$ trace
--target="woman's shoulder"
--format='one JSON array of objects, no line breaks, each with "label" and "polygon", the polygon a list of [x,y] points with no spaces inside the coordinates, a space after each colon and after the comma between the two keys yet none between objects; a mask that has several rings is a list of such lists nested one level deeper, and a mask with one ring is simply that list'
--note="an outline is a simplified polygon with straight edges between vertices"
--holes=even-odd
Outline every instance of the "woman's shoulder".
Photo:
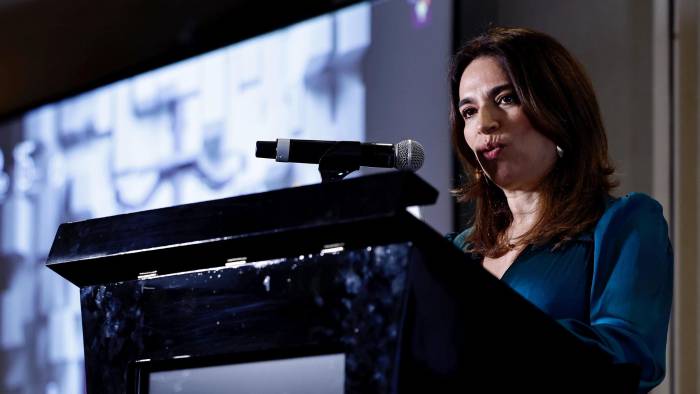
[{"label": "woman's shoulder", "polygon": [[468,244],[467,239],[471,233],[474,227],[470,227],[460,232],[453,232],[446,235],[445,236],[446,239],[451,242],[457,247],[461,250],[465,251]]},{"label": "woman's shoulder", "polygon": [[661,231],[667,231],[667,225],[663,215],[663,209],[661,205],[658,201],[646,194],[634,192],[621,197],[616,198],[610,197],[607,202],[607,206],[604,213],[597,223],[595,231],[596,235],[600,236],[612,230],[619,231],[631,225],[637,228],[656,228]]},{"label": "woman's shoulder", "polygon": [[622,214],[663,214],[661,205],[657,200],[644,193],[632,192],[620,197],[609,197],[607,203],[605,213],[601,219],[608,217],[618,216]]}]

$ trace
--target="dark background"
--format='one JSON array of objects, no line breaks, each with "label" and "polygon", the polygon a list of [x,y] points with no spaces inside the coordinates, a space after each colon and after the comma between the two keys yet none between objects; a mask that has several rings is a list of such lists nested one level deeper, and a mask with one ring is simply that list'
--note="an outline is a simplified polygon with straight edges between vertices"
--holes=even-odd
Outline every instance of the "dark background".
[{"label": "dark background", "polygon": [[288,25],[359,1],[356,0],[306,0],[302,2],[290,1],[220,0],[214,1],[178,0],[123,0],[108,2],[97,2],[85,0],[58,1],[54,0],[2,0],[0,6],[0,72],[0,116],[14,115],[43,103],[58,99],[197,54]]}]

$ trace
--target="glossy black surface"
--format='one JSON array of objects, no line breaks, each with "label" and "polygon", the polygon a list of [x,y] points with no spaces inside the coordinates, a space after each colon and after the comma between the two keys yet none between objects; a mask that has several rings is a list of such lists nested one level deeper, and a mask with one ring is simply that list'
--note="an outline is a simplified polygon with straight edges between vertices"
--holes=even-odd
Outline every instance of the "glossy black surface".
[{"label": "glossy black surface", "polygon": [[[379,231],[363,234],[363,242],[368,243],[370,237],[374,237],[372,244],[392,241],[396,229],[403,230],[409,215],[405,211],[406,206],[431,204],[436,200],[438,192],[414,173],[394,171],[327,184],[318,184],[224,199],[64,224],[59,227],[47,261],[49,267],[78,286],[136,279],[140,273],[156,271],[161,274],[221,266],[230,258],[246,257],[250,260],[280,257],[266,245],[280,245],[279,250],[298,252],[318,251],[327,243],[352,242],[358,229],[369,224]],[[206,253],[207,259],[198,258]]]},{"label": "glossy black surface", "polygon": [[88,391],[92,393],[124,393],[138,383],[134,373],[137,360],[149,359],[153,363],[186,355],[195,360],[204,356],[225,356],[231,359],[264,358],[287,353],[302,355],[324,351],[346,353],[346,393],[388,392],[395,377],[398,334],[411,250],[411,244],[395,244],[323,255],[315,254],[246,264],[240,267],[204,271],[149,279],[83,287],[81,291]]}]

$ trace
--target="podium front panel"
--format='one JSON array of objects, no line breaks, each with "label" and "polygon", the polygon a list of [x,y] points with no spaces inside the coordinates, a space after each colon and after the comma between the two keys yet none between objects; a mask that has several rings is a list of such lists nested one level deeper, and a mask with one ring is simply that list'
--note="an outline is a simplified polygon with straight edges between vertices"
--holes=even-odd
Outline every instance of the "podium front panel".
[{"label": "podium front panel", "polygon": [[[300,360],[315,356],[342,355],[344,366],[343,386],[346,393],[388,392],[396,380],[397,347],[406,282],[406,272],[413,248],[409,242],[384,246],[302,255],[273,260],[251,262],[238,266],[101,285],[86,286],[81,289],[88,391],[101,393],[148,392],[149,382],[160,372],[185,370],[226,365],[242,365],[269,360]],[[199,392],[196,387],[188,391],[186,378],[177,376],[174,381],[182,392]]]}]

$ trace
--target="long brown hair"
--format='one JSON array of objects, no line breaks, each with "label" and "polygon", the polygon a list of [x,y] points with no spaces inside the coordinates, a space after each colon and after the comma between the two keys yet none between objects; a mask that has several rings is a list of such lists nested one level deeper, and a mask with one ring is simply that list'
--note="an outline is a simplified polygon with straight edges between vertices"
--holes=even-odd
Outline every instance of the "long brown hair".
[{"label": "long brown hair", "polygon": [[450,72],[450,120],[453,145],[468,177],[455,191],[460,202],[473,202],[475,213],[469,224],[473,228],[467,239],[471,252],[490,257],[499,257],[508,251],[505,233],[513,218],[503,192],[491,182],[487,182],[473,153],[467,144],[464,135],[464,122],[458,110],[460,78],[467,66],[477,57],[490,56],[498,60],[511,81],[525,114],[535,129],[562,148],[564,153],[541,184],[542,197],[540,201],[541,216],[536,224],[518,243],[540,245],[553,241],[559,247],[579,234],[593,227],[604,211],[609,192],[617,185],[612,176],[614,169],[608,157],[607,140],[596,97],[591,84],[582,67],[564,47],[548,35],[524,28],[493,27],[483,34],[469,41],[453,57]]}]

